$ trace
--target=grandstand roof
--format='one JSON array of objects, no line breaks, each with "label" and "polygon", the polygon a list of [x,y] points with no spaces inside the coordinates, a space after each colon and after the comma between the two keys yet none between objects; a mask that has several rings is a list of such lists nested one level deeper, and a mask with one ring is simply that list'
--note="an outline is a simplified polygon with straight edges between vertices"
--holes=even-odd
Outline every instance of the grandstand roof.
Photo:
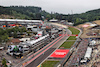
[{"label": "grandstand roof", "polygon": [[88,47],[85,55],[85,58],[90,58],[91,57],[92,49],[93,48]]},{"label": "grandstand roof", "polygon": [[27,20],[15,19],[0,19],[1,22],[43,22],[40,20]]}]

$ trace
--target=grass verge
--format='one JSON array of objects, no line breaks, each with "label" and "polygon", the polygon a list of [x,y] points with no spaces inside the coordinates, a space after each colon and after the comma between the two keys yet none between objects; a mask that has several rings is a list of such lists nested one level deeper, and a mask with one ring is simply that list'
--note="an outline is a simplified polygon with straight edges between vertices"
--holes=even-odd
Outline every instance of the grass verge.
[{"label": "grass verge", "polygon": [[42,67],[54,67],[55,65],[56,64],[60,61],[46,61],[42,63]]},{"label": "grass verge", "polygon": [[67,28],[73,33],[71,34],[79,34],[80,31],[72,27]]},{"label": "grass verge", "polygon": [[66,40],[76,40],[76,36],[71,36]]},{"label": "grass verge", "polygon": [[[59,47],[62,48],[60,47],[68,49],[71,48],[71,47],[74,43],[76,41],[66,41],[69,40],[76,40],[76,36],[71,36]],[[67,28],[73,33],[71,34],[77,34],[78,35],[80,31],[72,27]]]},{"label": "grass verge", "polygon": [[[42,63],[42,67],[53,67],[60,61],[46,61]],[[74,43],[76,41],[65,41],[59,48],[63,47],[63,48],[67,49],[71,48],[71,47]],[[80,31],[74,28],[70,27],[68,28],[72,33],[73,34],[79,34]],[[76,36],[71,36],[67,39],[70,40],[76,40]]]},{"label": "grass verge", "polygon": [[61,48],[62,47],[67,49],[71,48],[71,47],[74,43],[76,41],[67,41],[63,43],[60,47]]}]

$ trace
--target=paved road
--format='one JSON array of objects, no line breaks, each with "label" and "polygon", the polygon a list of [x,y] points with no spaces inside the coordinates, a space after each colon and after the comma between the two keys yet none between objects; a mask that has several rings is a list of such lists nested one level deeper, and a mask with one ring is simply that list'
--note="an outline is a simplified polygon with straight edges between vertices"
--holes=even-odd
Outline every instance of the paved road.
[{"label": "paved road", "polygon": [[[27,67],[36,67],[37,66],[44,60],[57,48],[69,37],[65,37],[63,38],[52,47],[45,52],[45,53],[41,55],[36,59],[26,66]],[[71,34],[69,32],[71,31],[69,31],[68,34]]]},{"label": "paved road", "polygon": [[[61,46],[66,40],[67,38],[68,40],[69,36],[65,36],[67,37],[62,38],[58,43],[53,46],[53,48],[56,48]],[[72,32],[71,31],[67,29],[67,34],[72,34]]]},{"label": "paved road", "polygon": [[44,53],[45,54],[40,55],[40,57],[39,57],[28,65],[25,67],[35,67],[39,65],[44,59],[45,61],[45,58],[49,56],[56,48],[51,48]]},{"label": "paved road", "polygon": [[[43,55],[41,55],[36,59],[27,65],[26,67],[36,67],[37,66],[50,55],[56,48],[52,47],[48,49],[48,50],[43,53],[41,54]],[[61,38],[56,41],[57,42],[52,43],[52,45],[58,45],[59,43],[60,42],[62,41]],[[63,37],[62,38],[63,40]],[[59,41],[59,42],[58,42],[58,41]]]},{"label": "paved road", "polygon": [[[37,66],[43,61],[55,50],[69,37],[67,36],[65,37],[64,37],[60,40],[57,42],[55,42],[55,45],[49,49],[44,53],[41,55],[36,59],[27,65],[26,67],[36,67]],[[67,30],[67,34],[71,34],[71,31],[69,30]],[[53,42],[53,44],[54,44],[54,43]]]}]

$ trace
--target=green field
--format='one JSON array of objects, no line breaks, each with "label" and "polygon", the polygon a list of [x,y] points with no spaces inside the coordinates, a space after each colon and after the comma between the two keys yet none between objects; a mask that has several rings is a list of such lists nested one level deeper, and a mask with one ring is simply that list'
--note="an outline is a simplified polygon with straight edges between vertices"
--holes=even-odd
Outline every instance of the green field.
[{"label": "green field", "polygon": [[71,36],[66,40],[76,40],[76,36]]},{"label": "green field", "polygon": [[73,34],[79,34],[80,31],[74,28],[70,27],[68,28],[72,33]]},{"label": "green field", "polygon": [[62,47],[67,49],[71,48],[71,47],[74,43],[76,41],[67,41],[63,43],[60,47],[61,48]]},{"label": "green field", "polygon": [[[70,49],[72,45],[73,45],[75,41],[67,41],[70,40],[76,40],[76,36],[70,36],[60,47],[61,49],[61,47],[66,49]],[[45,61],[42,65],[42,67],[53,67],[60,61]],[[72,31],[72,34],[79,34],[79,30],[75,29],[76,28],[69,27],[69,30]]]},{"label": "green field", "polygon": [[46,61],[42,63],[42,67],[53,67],[60,61]]},{"label": "green field", "polygon": [[[60,47],[68,49],[71,48],[71,47],[74,43],[76,41],[67,41],[70,40],[76,40],[76,36],[71,36],[59,47],[62,48]],[[79,34],[80,31],[74,28],[70,27],[68,28],[72,33],[73,34]]]}]

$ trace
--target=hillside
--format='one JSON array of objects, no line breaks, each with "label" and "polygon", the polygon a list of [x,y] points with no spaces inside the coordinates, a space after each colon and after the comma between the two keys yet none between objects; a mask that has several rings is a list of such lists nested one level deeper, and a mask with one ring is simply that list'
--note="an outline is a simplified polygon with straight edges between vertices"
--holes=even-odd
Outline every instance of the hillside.
[{"label": "hillside", "polygon": [[77,25],[85,22],[95,21],[96,20],[100,20],[100,9],[91,10],[84,13],[78,14],[71,14],[73,15],[69,14],[68,15],[62,14],[60,14],[56,12],[54,13],[50,12],[52,13],[49,13],[44,10],[43,11],[41,7],[29,6],[5,6],[7,7],[3,6],[0,6],[0,18],[7,18],[22,19],[42,19],[40,20],[48,19],[49,20],[53,18],[60,20],[68,20],[70,22],[74,22],[76,26]]},{"label": "hillside", "polygon": [[[41,7],[27,6],[9,6],[3,7],[5,6],[0,6],[0,15],[5,15],[14,16],[15,20],[16,18],[19,19],[42,19],[40,20],[44,19],[44,18],[49,20],[53,18],[56,18],[60,20],[63,18],[64,20],[64,17],[62,17],[62,14],[56,13],[51,13],[53,12],[49,13],[44,10],[43,11]],[[3,18],[5,18],[4,16]],[[11,18],[10,16],[9,18]],[[1,17],[0,16],[0,18],[1,18]]]},{"label": "hillside", "polygon": [[76,21],[75,20],[76,24],[80,24],[81,23],[94,21],[96,20],[100,20],[100,9],[94,9],[96,10],[91,10],[81,14],[74,14],[73,16],[75,17]]},{"label": "hillside", "polygon": [[41,9],[40,7],[35,7],[31,6],[33,7],[29,6],[28,7],[26,6],[27,7],[21,6],[14,6],[6,7],[0,6],[0,16],[1,14],[4,15],[8,15],[16,17],[14,18],[23,19],[40,19],[40,13],[38,13],[42,10]]}]

